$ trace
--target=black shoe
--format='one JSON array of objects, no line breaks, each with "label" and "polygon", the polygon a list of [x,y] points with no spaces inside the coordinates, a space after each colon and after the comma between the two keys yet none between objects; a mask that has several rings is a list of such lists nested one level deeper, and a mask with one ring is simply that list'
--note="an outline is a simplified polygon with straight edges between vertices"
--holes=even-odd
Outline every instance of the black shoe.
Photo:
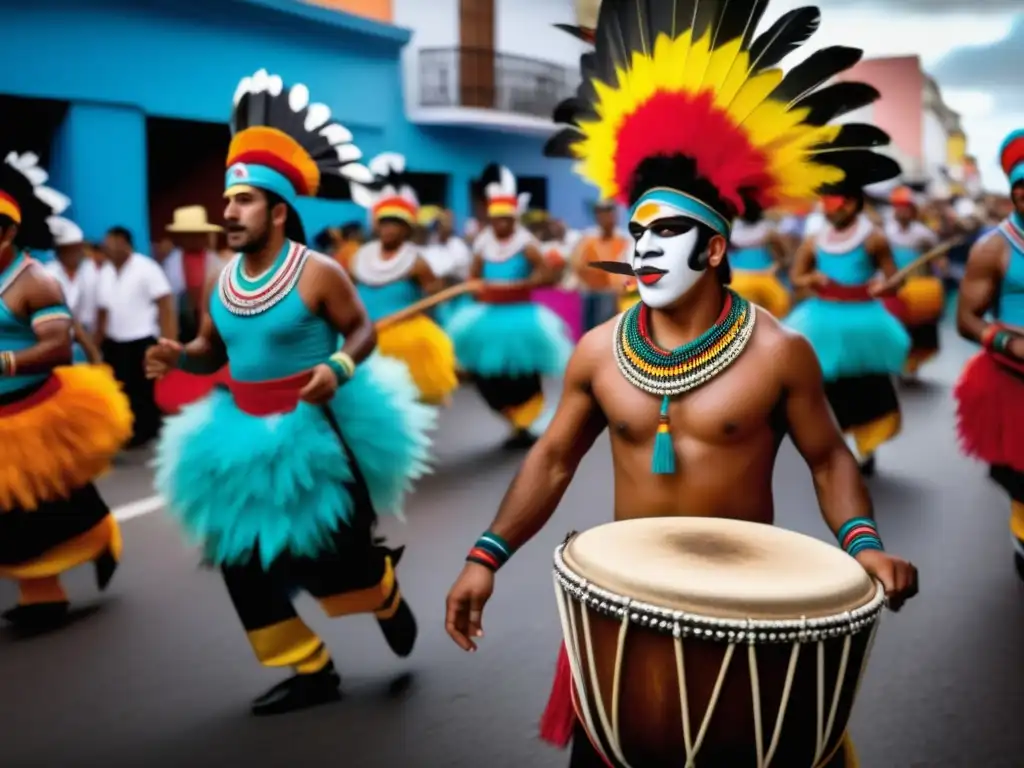
[{"label": "black shoe", "polygon": [[390,618],[384,619],[378,618],[378,623],[391,650],[398,656],[402,658],[409,657],[414,647],[419,632],[415,618],[404,597],[399,597],[400,602],[398,608]]},{"label": "black shoe", "polygon": [[1021,581],[1024,581],[1024,558],[1019,553],[1015,553],[1014,557],[1014,561],[1017,574]]},{"label": "black shoe", "polygon": [[334,668],[333,663],[329,663],[325,668],[314,674],[298,674],[278,684],[253,701],[251,709],[253,716],[265,716],[283,714],[340,700],[340,677]]},{"label": "black shoe", "polygon": [[868,458],[860,462],[859,466],[861,474],[866,477],[874,476],[876,471],[876,457],[873,455]]},{"label": "black shoe", "polygon": [[94,561],[94,566],[97,584],[99,591],[105,591],[112,579],[118,567],[118,563],[111,552],[108,550]]},{"label": "black shoe", "polygon": [[65,601],[38,603],[26,605],[19,605],[3,613],[0,617],[5,621],[20,628],[35,630],[41,630],[50,629],[61,625],[68,617],[69,602]]},{"label": "black shoe", "polygon": [[504,442],[503,447],[506,450],[523,450],[531,448],[537,441],[538,438],[527,430],[518,430],[513,434]]}]

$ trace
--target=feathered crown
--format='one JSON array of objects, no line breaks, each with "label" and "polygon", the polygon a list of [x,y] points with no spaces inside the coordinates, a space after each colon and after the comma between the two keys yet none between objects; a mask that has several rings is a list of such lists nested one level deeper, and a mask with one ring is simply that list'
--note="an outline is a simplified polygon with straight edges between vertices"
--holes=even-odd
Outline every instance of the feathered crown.
[{"label": "feathered crown", "polygon": [[898,163],[872,149],[889,143],[889,136],[874,126],[860,124],[830,125],[828,121],[877,100],[879,92],[864,83],[842,82],[820,87],[861,59],[861,50],[835,46],[818,51],[784,75],[777,64],[810,37],[820,24],[820,10],[811,6],[790,11],[758,37],[753,36],[769,0],[603,0],[594,34],[595,50],[580,57],[583,80],[576,96],[558,105],[553,119],[571,125],[553,136],[545,148],[546,155],[579,159],[578,172],[599,188],[601,194],[633,207],[633,218],[650,221],[665,216],[688,215],[728,237],[729,222],[751,202],[763,209],[802,202],[838,184],[863,186],[898,175]]},{"label": "feathered crown", "polygon": [[1009,134],[1001,145],[999,154],[1001,166],[1009,181],[1012,186],[1024,180],[1024,129],[1017,129]]},{"label": "feathered crown", "polygon": [[511,217],[517,218],[528,209],[531,196],[528,192],[519,193],[516,177],[507,167],[496,164],[491,164],[485,170],[481,178],[487,203],[487,215],[492,218]]},{"label": "feathered crown", "polygon": [[311,103],[308,87],[300,84],[285,88],[281,77],[262,70],[242,80],[236,89],[231,125],[233,135],[227,158],[226,193],[254,186],[275,193],[291,204],[299,197],[318,197],[341,200],[352,199],[351,182],[370,183],[373,179],[371,171],[357,162],[363,157],[349,130],[333,118],[330,109],[321,103]]},{"label": "feathered crown", "polygon": [[353,199],[356,203],[369,210],[374,221],[385,219],[397,219],[413,225],[417,222],[420,204],[417,194],[408,177],[405,157],[397,153],[382,153],[369,162],[369,169],[374,178],[371,185],[352,184]]},{"label": "feathered crown", "polygon": [[15,241],[18,246],[29,249],[48,250],[54,246],[54,233],[51,228],[59,226],[56,218],[70,207],[70,199],[61,193],[46,186],[49,177],[47,172],[39,166],[39,157],[33,153],[19,154],[11,151],[0,165],[0,213],[11,218],[19,227]]}]

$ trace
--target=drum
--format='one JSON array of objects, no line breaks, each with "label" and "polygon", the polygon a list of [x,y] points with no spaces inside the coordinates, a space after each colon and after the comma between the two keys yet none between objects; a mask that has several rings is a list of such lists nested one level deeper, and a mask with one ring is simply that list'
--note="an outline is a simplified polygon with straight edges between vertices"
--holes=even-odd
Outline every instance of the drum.
[{"label": "drum", "polygon": [[814,768],[827,764],[840,748],[884,603],[884,593],[855,560],[836,547],[809,537],[770,526],[730,520],[699,518],[657,518],[614,522],[571,537],[555,553],[555,586],[573,681],[573,704],[596,749],[616,768],[770,768]]}]

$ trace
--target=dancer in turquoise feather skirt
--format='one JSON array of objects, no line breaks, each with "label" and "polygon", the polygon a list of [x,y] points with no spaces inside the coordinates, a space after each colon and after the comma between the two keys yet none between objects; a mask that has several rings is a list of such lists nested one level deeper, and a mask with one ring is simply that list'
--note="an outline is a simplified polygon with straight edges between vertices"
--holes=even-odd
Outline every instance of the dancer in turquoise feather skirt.
[{"label": "dancer in turquoise feather skirt", "polygon": [[518,195],[515,177],[506,167],[490,166],[484,173],[490,223],[475,240],[471,278],[483,278],[488,286],[475,302],[457,310],[448,321],[445,329],[454,343],[456,356],[462,368],[473,376],[477,389],[492,410],[503,415],[513,430],[505,445],[509,448],[526,448],[534,443],[538,432],[543,430],[546,415],[542,376],[561,376],[573,349],[570,332],[563,320],[551,310],[531,301],[530,290],[555,283],[556,275],[548,266],[534,237],[518,223],[517,218],[528,201],[528,195]]},{"label": "dancer in turquoise feather skirt", "polygon": [[823,231],[803,244],[795,256],[792,275],[794,286],[813,290],[816,295],[799,304],[783,323],[807,337],[816,352],[823,371],[828,398],[842,430],[854,439],[864,473],[874,472],[876,448],[898,435],[901,425],[900,409],[892,378],[903,371],[912,342],[898,319],[888,312],[880,299],[881,282],[874,278],[880,272],[889,277],[897,271],[886,238],[863,214],[864,194],[858,189],[840,189],[823,199],[828,224]]},{"label": "dancer in turquoise feather skirt", "polygon": [[253,714],[277,714],[338,699],[340,679],[324,643],[299,618],[289,596],[299,589],[310,593],[330,617],[363,613],[374,614],[391,649],[401,657],[410,654],[416,637],[416,622],[400,591],[394,571],[402,550],[390,550],[374,535],[378,512],[401,515],[402,502],[413,481],[426,471],[435,410],[418,403],[419,394],[403,364],[374,355],[376,337],[370,319],[345,273],[332,259],[308,250],[294,204],[298,196],[348,196],[350,181],[367,182],[369,169],[339,158],[360,156],[342,125],[313,120],[305,87],[288,88],[263,70],[239,86],[226,181],[228,244],[239,252],[209,288],[209,307],[196,340],[183,347],[165,339],[147,353],[147,373],[156,378],[177,367],[194,374],[212,374],[228,364],[232,373],[227,385],[167,420],[157,452],[156,486],[189,539],[201,546],[208,564],[219,566],[256,658],[268,667],[290,667],[296,674],[254,701]]}]

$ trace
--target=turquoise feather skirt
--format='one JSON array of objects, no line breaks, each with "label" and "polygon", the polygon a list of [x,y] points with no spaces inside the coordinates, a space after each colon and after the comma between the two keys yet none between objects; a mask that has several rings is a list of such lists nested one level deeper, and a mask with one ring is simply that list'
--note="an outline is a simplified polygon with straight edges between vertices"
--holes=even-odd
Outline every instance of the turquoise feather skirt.
[{"label": "turquoise feather skirt", "polygon": [[826,381],[876,374],[898,374],[902,372],[911,347],[911,339],[901,323],[887,311],[880,301],[856,302],[829,301],[814,297],[801,302],[782,322],[785,326],[805,336],[816,352]]},{"label": "turquoise feather skirt", "polygon": [[[209,559],[217,565],[247,562],[256,553],[265,568],[281,555],[315,556],[329,546],[331,533],[351,520],[355,507],[346,484],[353,482],[353,469],[322,408],[303,403],[290,413],[261,418],[239,411],[227,389],[216,389],[205,399],[184,408],[180,414],[167,419],[156,452],[156,488],[191,542],[201,545]],[[357,461],[377,513],[402,516],[403,501],[415,480],[429,472],[431,440],[428,434],[436,424],[437,410],[419,403],[419,393],[403,364],[375,355],[358,367],[352,380],[340,387],[329,405],[345,441]]]},{"label": "turquoise feather skirt", "polygon": [[559,316],[546,307],[535,303],[491,304],[475,302],[458,309],[449,320],[445,328],[454,345],[457,359],[464,370],[484,377],[540,375],[562,376],[574,348],[569,327]]}]

